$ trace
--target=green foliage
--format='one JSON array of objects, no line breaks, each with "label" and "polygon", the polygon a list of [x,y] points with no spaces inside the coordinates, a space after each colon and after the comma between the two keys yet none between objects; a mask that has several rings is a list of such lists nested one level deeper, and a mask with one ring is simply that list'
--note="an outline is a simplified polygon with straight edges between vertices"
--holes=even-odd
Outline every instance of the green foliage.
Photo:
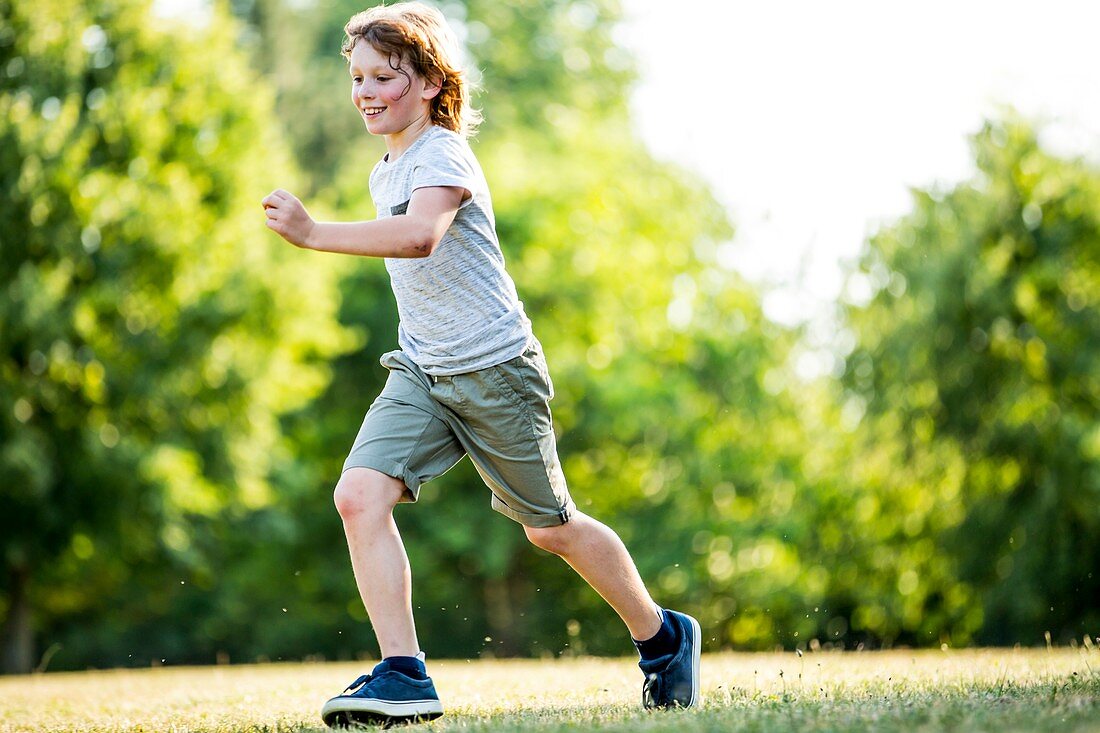
[{"label": "green foliage", "polygon": [[128,612],[154,615],[172,602],[169,594],[148,603],[145,594],[112,595],[140,577],[160,584],[183,569],[211,577],[215,570],[196,546],[192,524],[271,502],[267,475],[282,446],[277,417],[311,399],[327,382],[326,361],[348,341],[331,321],[336,302],[328,270],[304,267],[259,227],[259,199],[293,169],[270,122],[271,104],[233,49],[233,27],[218,13],[208,29],[159,28],[139,1],[5,3],[0,45],[0,67],[5,73],[0,91],[0,185],[6,204],[1,212],[0,290],[0,484],[3,581],[10,603],[24,602],[24,590],[43,618],[68,617],[94,609],[125,625]]},{"label": "green foliage", "polygon": [[861,470],[869,525],[881,527],[888,516],[898,525],[879,539],[900,554],[888,563],[904,601],[868,625],[880,633],[932,631],[945,622],[963,638],[999,642],[1038,638],[1046,629],[1062,637],[1075,637],[1100,623],[1095,600],[1100,594],[1100,421],[1100,314],[1097,297],[1100,288],[1100,173],[1082,161],[1059,159],[1042,150],[1031,126],[1011,116],[986,126],[973,140],[980,176],[947,192],[917,192],[912,214],[874,237],[859,272],[877,291],[868,305],[847,311],[859,344],[849,359],[844,382],[858,410],[866,406],[869,456],[882,456],[878,466]]},{"label": "green foliage", "polygon": [[[563,147],[574,143],[576,125],[613,117],[625,122],[629,85],[635,76],[629,54],[612,43],[611,33],[619,15],[617,0],[545,0],[501,3],[494,0],[468,0],[438,3],[473,60],[474,106],[487,111],[482,137],[492,139],[510,138],[521,130],[535,131],[544,144]],[[291,143],[309,178],[311,193],[325,193],[343,171],[357,170],[347,159],[354,157],[363,180],[383,150],[381,143],[365,134],[360,116],[352,114],[347,62],[340,55],[344,24],[354,14],[371,5],[357,0],[300,3],[289,0],[234,0],[233,11],[248,22],[252,32],[247,37],[259,70],[277,91],[277,110]],[[362,214],[363,200],[356,203]]]},{"label": "green foliage", "polygon": [[[704,624],[707,648],[1022,641],[1095,632],[1100,494],[1097,363],[1100,187],[1095,169],[1044,153],[1029,127],[1009,116],[974,139],[981,175],[949,191],[916,192],[913,213],[873,237],[853,283],[870,287],[869,301],[846,305],[844,323],[855,343],[840,377],[807,384],[792,373],[801,334],[767,321],[755,290],[717,262],[734,231],[725,213],[697,178],[647,153],[626,115],[632,64],[611,41],[619,13],[615,2],[469,0],[441,5],[479,68],[485,122],[473,144],[489,178],[504,255],[549,359],[557,394],[553,407],[564,469],[579,507],[620,532],[659,602],[693,611]],[[51,668],[139,663],[357,656],[374,650],[330,494],[361,418],[387,376],[376,358],[396,346],[397,312],[382,263],[296,251],[264,230],[257,201],[277,185],[301,194],[319,218],[370,219],[369,172],[383,151],[350,105],[340,29],[360,3],[241,0],[214,9],[209,23],[157,20],[142,0],[0,2],[0,186],[8,204],[0,214],[0,503],[0,612],[9,642],[33,607],[38,638],[61,647]],[[466,461],[396,511],[412,560],[417,626],[431,656],[632,652],[616,615],[563,563],[528,545],[519,526],[489,510],[489,492]]]},{"label": "green foliage", "polygon": [[[615,527],[635,551],[642,571],[665,601],[699,610],[714,633],[711,645],[774,643],[775,626],[790,627],[803,606],[794,601],[734,628],[746,579],[754,584],[745,605],[773,593],[801,571],[781,521],[790,506],[798,423],[784,385],[784,362],[794,336],[765,321],[753,289],[717,265],[716,247],[733,235],[725,214],[698,180],[650,157],[629,127],[624,89],[633,72],[608,39],[616,17],[612,8],[585,3],[507,4],[445,5],[484,72],[484,124],[474,144],[494,193],[497,227],[509,267],[546,350],[558,393],[554,405],[564,469],[581,508]],[[398,509],[414,573],[418,626],[429,652],[450,655],[627,651],[631,647],[617,617],[564,563],[529,547],[519,527],[488,510],[489,493],[467,462],[425,488],[418,506]],[[308,573],[320,578],[297,622],[314,625],[308,648],[335,655],[374,645],[366,631],[346,636],[365,617],[347,569],[328,492],[360,420],[386,375],[376,362],[379,353],[395,347],[396,318],[385,272],[377,262],[348,262],[341,321],[366,336],[361,349],[334,362],[334,378],[326,393],[286,427],[309,460],[279,478],[287,514],[309,526],[275,554],[284,568],[308,556]],[[335,181],[320,193],[334,217],[369,216],[366,174],[382,150],[367,138],[340,89],[349,144],[337,146],[341,168],[313,179]],[[325,38],[359,6],[338,4],[326,10]],[[298,43],[335,58],[335,47],[306,40]],[[292,89],[283,89],[281,99],[300,110]],[[331,74],[346,84],[343,68],[331,63]],[[788,436],[777,456],[775,434]]]}]

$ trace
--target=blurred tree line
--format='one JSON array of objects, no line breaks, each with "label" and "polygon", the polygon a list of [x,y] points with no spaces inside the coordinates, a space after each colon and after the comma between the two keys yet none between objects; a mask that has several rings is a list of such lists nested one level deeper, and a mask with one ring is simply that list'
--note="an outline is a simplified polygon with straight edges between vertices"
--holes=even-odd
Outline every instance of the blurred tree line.
[{"label": "blurred tree line", "polygon": [[[838,312],[837,370],[816,382],[799,379],[790,364],[804,346],[799,332],[768,321],[756,290],[718,263],[717,248],[734,236],[728,217],[697,178],[648,154],[628,122],[632,61],[612,40],[619,10],[613,0],[457,1],[441,4],[479,70],[486,121],[473,144],[490,180],[502,247],[551,364],[561,456],[576,501],[622,534],[659,601],[698,614],[710,649],[1037,642],[1047,630],[1063,641],[1100,630],[1100,315],[1100,174],[1087,163],[1049,155],[1030,126],[1007,113],[973,138],[978,176],[949,190],[916,191],[911,214],[871,238]],[[396,311],[382,263],[301,252],[266,232],[258,201],[277,185],[301,194],[316,216],[348,219],[373,217],[366,177],[384,148],[361,128],[339,50],[344,21],[363,6],[344,0],[235,0],[198,19],[154,15],[145,0],[0,0],[0,322],[0,606],[5,670],[315,657],[352,658],[377,653],[355,586],[330,492],[359,423],[386,376],[376,357],[396,345]],[[518,526],[494,513],[476,472],[464,461],[397,513],[413,567],[418,626],[429,656],[632,652],[618,618],[564,563],[529,546]]]}]

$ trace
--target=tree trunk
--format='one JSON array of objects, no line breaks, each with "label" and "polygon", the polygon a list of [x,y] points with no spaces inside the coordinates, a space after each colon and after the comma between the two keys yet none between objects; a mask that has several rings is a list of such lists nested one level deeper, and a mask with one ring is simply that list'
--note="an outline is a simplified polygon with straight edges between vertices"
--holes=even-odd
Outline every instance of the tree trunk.
[{"label": "tree trunk", "polygon": [[524,580],[516,568],[510,568],[504,578],[486,578],[484,589],[485,593],[487,619],[492,640],[487,646],[493,657],[514,657],[520,654],[520,642],[525,636],[526,618],[516,611],[524,607],[522,587]]},{"label": "tree trunk", "polygon": [[486,650],[493,657],[509,657],[515,655],[514,643],[512,635],[513,615],[506,583],[503,578],[486,578],[484,588],[487,620],[491,639]]},{"label": "tree trunk", "polygon": [[27,594],[30,574],[26,567],[9,567],[11,581],[8,612],[0,629],[0,674],[26,674],[33,670],[33,636],[32,611]]}]

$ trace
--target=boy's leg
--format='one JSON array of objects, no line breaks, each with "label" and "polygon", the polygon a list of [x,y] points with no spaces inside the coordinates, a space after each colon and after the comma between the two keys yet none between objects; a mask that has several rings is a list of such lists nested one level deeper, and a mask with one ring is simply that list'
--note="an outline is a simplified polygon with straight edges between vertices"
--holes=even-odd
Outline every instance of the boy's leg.
[{"label": "boy's leg", "polygon": [[691,707],[699,701],[701,630],[696,619],[682,613],[658,608],[649,595],[625,546],[611,529],[576,510],[564,524],[548,527],[524,527],[527,536],[535,545],[562,557],[611,605],[628,627],[641,657],[639,665],[646,677],[642,693],[643,705],[648,708]]},{"label": "boy's leg", "polygon": [[447,471],[465,452],[444,420],[444,411],[429,397],[430,379],[406,356],[398,351],[385,354],[379,361],[390,371],[385,388],[369,409],[346,461],[333,498],[343,522],[357,586],[377,637],[383,659],[369,674],[361,675],[339,695],[328,700],[322,707],[321,716],[327,725],[391,724],[397,721],[428,720],[444,714],[438,695],[424,664],[414,626],[411,602],[411,576],[409,564],[393,515],[393,508],[399,502],[416,500],[421,485]]},{"label": "boy's leg", "polygon": [[567,522],[559,526],[539,528],[524,526],[528,539],[537,546],[561,557],[610,604],[627,626],[634,640],[647,640],[654,636],[661,627],[662,621],[655,603],[648,592],[629,553],[619,537],[612,529],[577,510]]},{"label": "boy's leg", "polygon": [[376,634],[382,658],[397,656],[412,657],[419,652],[411,605],[411,573],[406,553],[392,514],[393,507],[400,501],[405,490],[404,482],[369,468],[352,467],[344,472],[334,492],[334,501],[342,519],[358,590]]},{"label": "boy's leg", "polygon": [[435,379],[430,391],[432,398],[449,409],[447,422],[493,493],[493,508],[523,525],[531,542],[562,557],[608,602],[624,621],[639,650],[640,667],[647,678],[643,686],[643,704],[648,708],[696,705],[698,699],[701,632],[697,621],[686,614],[657,607],[646,589],[634,563],[619,537],[609,528],[578,511],[569,494],[559,460],[549,403],[554,394],[539,344],[534,341],[520,357],[474,373]]}]

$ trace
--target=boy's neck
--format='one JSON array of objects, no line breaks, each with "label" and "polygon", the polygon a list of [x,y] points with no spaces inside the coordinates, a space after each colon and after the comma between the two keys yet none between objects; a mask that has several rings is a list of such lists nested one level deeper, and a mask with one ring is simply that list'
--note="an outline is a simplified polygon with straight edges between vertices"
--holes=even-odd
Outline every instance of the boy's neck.
[{"label": "boy's neck", "polygon": [[387,162],[392,163],[408,150],[421,135],[433,126],[430,115],[416,120],[404,129],[398,132],[384,136],[387,147],[387,153],[386,158]]}]

